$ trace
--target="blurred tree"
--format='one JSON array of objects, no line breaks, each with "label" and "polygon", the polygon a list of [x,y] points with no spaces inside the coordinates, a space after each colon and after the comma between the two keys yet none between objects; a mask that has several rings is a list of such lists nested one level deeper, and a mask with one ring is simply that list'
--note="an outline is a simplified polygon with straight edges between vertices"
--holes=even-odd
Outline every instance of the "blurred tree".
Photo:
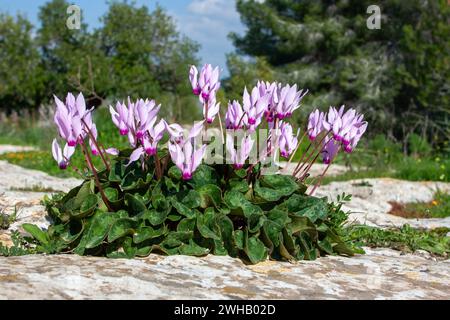
[{"label": "blurred tree", "polygon": [[252,86],[256,85],[256,81],[259,79],[263,79],[266,81],[274,81],[274,73],[271,67],[264,58],[256,58],[254,62],[250,59],[245,59],[236,54],[227,54],[227,65],[231,76],[224,82],[224,87],[227,93],[227,98],[230,100],[241,100],[244,88],[246,85],[249,91]]},{"label": "blurred tree", "polygon": [[112,2],[108,11],[102,19],[104,26],[97,32],[102,48],[110,62],[111,71],[108,75],[113,83],[111,95],[121,97],[127,95],[136,96],[157,96],[160,91],[167,91],[179,94],[185,94],[190,92],[186,75],[190,65],[197,63],[196,54],[198,50],[198,45],[187,38],[180,36],[171,17],[166,14],[159,5],[152,13],[146,6],[136,7],[133,3],[121,2]]},{"label": "blurred tree", "polygon": [[0,14],[0,106],[7,109],[34,108],[38,107],[43,98],[42,93],[44,87],[43,78],[43,71],[40,65],[40,58],[39,53],[32,39],[32,25],[25,18],[20,15],[14,18],[6,14]]},{"label": "blurred tree", "polygon": [[[373,0],[267,0],[263,1],[247,0],[237,0],[237,8],[248,31],[242,36],[234,33],[230,34],[239,54],[266,59],[274,70],[276,79],[283,82],[298,83],[301,87],[311,89],[305,103],[311,107],[326,109],[330,105],[346,104],[357,107],[367,115],[371,122],[369,133],[382,132],[392,137],[402,138],[406,145],[407,137],[415,131],[429,137],[437,137],[441,141],[448,139],[450,66],[449,62],[450,8],[445,0],[413,0],[409,1],[381,0],[377,2],[381,10],[381,29],[367,29],[366,22],[370,15],[366,13]],[[249,75],[238,68],[230,67],[231,79]]]},{"label": "blurred tree", "polygon": [[83,91],[92,104],[99,105],[105,98],[148,97],[156,97],[168,91],[178,95],[184,95],[190,92],[186,75],[190,64],[198,63],[196,56],[199,46],[187,38],[180,36],[172,19],[159,5],[152,13],[146,6],[137,7],[135,2],[111,2],[108,11],[102,18],[103,25],[93,32],[89,32],[86,24],[82,23],[79,30],[70,30],[66,26],[68,2],[64,0],[52,0],[41,7],[39,16],[41,23],[37,40],[42,52],[42,57],[46,72],[48,95],[55,94],[62,95],[69,90],[76,91]]},{"label": "blurred tree", "polygon": [[64,0],[51,0],[40,8],[39,15],[41,25],[38,31],[37,41],[42,53],[42,59],[45,70],[47,92],[46,93],[48,99],[51,99],[52,93],[61,97],[69,91],[83,91],[86,96],[91,103],[99,104],[106,95],[109,84],[105,74],[107,74],[107,63],[103,54],[98,47],[94,38],[89,32],[85,23],[81,23],[80,29],[70,29],[65,25],[68,18],[67,9],[70,4]]}]

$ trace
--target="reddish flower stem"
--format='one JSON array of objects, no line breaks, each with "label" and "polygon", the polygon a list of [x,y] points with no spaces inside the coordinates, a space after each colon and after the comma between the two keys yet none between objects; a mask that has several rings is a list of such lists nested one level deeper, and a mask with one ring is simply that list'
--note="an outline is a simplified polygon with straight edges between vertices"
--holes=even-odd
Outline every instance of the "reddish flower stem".
[{"label": "reddish flower stem", "polygon": [[204,114],[205,119],[204,134],[203,140],[204,139],[205,141],[208,137],[207,136],[208,118],[208,108],[209,110],[208,102],[205,102],[205,116]]},{"label": "reddish flower stem", "polygon": [[99,146],[91,130],[87,125],[84,119],[82,119],[82,121],[84,125],[87,129],[87,132],[90,138],[93,142],[100,154],[100,156],[105,166],[108,171],[110,170],[110,167],[103,154],[103,152]]},{"label": "reddish flower stem", "polygon": [[311,147],[312,144],[310,143],[304,153],[303,153],[301,158],[297,164],[297,165],[294,170],[292,175],[295,177],[299,170],[303,167],[304,163],[303,161],[306,155]]},{"label": "reddish flower stem", "polygon": [[222,122],[221,117],[220,110],[218,115],[219,123],[221,134],[221,138],[222,144],[225,144],[224,138],[224,134]]},{"label": "reddish flower stem", "polygon": [[327,166],[323,172],[320,176],[318,180],[315,184],[312,190],[309,195],[312,196],[316,190],[320,185],[322,181],[323,178],[331,165],[332,161],[327,165]]},{"label": "reddish flower stem", "polygon": [[94,180],[99,191],[101,195],[103,201],[107,207],[110,212],[114,212],[114,211],[111,207],[107,198],[101,186],[100,180],[99,180],[97,172],[93,164],[92,159],[89,154],[87,148],[84,143],[81,143],[81,147],[86,161],[88,166],[91,170],[94,176]]},{"label": "reddish flower stem", "polygon": [[311,162],[311,163],[307,165],[307,167],[303,170],[303,174],[299,176],[297,180],[303,181],[307,176],[308,172],[311,168],[312,166],[315,162],[320,154],[320,152],[318,152],[314,158]]},{"label": "reddish flower stem", "polygon": [[240,119],[238,123],[238,127],[240,127],[242,123],[243,119],[246,114],[246,111],[244,111],[244,112]]},{"label": "reddish flower stem", "polygon": [[161,163],[159,158],[158,155],[157,151],[156,150],[155,157],[155,166],[157,178],[158,180],[161,179],[162,174],[161,171]]},{"label": "reddish flower stem", "polygon": [[[293,176],[297,176],[297,175],[302,169],[306,163],[308,163],[311,158],[315,153],[319,147],[320,147],[330,131],[328,131],[316,145],[311,153],[307,158],[301,165],[298,169],[295,170]],[[306,154],[312,144],[311,143],[306,152],[304,153]],[[299,164],[302,162],[303,158],[302,156],[302,158],[299,162]]]}]

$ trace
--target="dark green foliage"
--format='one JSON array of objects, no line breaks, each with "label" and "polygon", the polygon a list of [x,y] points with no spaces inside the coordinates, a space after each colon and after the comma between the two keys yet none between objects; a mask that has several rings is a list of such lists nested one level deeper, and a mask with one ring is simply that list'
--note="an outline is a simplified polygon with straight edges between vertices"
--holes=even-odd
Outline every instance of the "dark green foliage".
[{"label": "dark green foliage", "polygon": [[24,17],[19,15],[15,18],[0,12],[0,106],[9,110],[23,108],[28,108],[33,109],[38,107],[43,95],[44,86],[43,71],[37,46],[33,41],[32,32],[32,25]]},{"label": "dark green foliage", "polygon": [[[441,146],[449,138],[449,91],[450,65],[449,61],[450,7],[446,0],[423,1],[417,0],[406,1],[390,0],[373,1],[367,0],[331,0],[327,1],[267,0],[263,2],[252,0],[237,0],[237,9],[247,29],[244,35],[230,34],[238,53],[256,58],[256,63],[245,68],[236,68],[241,63],[232,55],[228,61],[231,73],[230,83],[236,83],[240,77],[259,76],[257,72],[262,61],[267,60],[273,70],[266,79],[299,84],[303,88],[308,88],[310,93],[305,100],[306,110],[317,107],[324,110],[330,105],[350,105],[362,109],[370,123],[369,134],[382,133],[401,139],[406,147],[409,135],[414,132]],[[381,8],[381,29],[369,30],[366,25],[368,7],[375,4]]]},{"label": "dark green foliage", "polygon": [[97,33],[102,51],[108,60],[109,66],[109,75],[111,79],[109,96],[122,97],[128,95],[133,97],[156,96],[161,90],[181,94],[186,94],[190,93],[186,80],[186,74],[189,64],[196,64],[196,59],[195,55],[198,50],[198,45],[187,38],[180,36],[176,29],[173,19],[159,6],[151,13],[146,6],[140,7],[134,6],[127,3],[112,2],[109,9],[102,19],[104,25]]},{"label": "dark green foliage", "polygon": [[104,192],[115,212],[109,213],[92,179],[87,180],[80,186],[63,195],[45,200],[48,211],[54,222],[47,233],[32,225],[24,225],[24,229],[33,236],[37,251],[49,253],[72,251],[81,255],[102,255],[110,257],[125,257],[146,256],[152,252],[200,256],[209,254],[237,256],[250,263],[256,263],[264,260],[268,257],[279,260],[313,259],[326,254],[352,255],[353,251],[339,237],[338,228],[344,221],[336,223],[331,216],[335,214],[335,206],[327,203],[325,199],[306,196],[304,186],[296,183],[290,176],[271,175],[258,178],[252,187],[243,188],[242,184],[235,183],[244,170],[235,172],[228,178],[220,178],[224,165],[211,166],[201,165],[189,181],[180,180],[181,174],[175,166],[170,167],[166,176],[159,180],[153,179],[152,161],[146,162],[147,170],[143,171],[139,163],[126,167],[127,159],[120,157],[113,162],[111,171],[99,173]]}]

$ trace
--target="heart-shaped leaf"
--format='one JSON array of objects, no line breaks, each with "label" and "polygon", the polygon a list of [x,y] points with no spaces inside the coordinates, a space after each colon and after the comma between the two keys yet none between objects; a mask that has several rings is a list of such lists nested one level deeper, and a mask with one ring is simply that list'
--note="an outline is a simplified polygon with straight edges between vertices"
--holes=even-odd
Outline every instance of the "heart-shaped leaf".
[{"label": "heart-shaped leaf", "polygon": [[136,221],[133,220],[129,218],[120,218],[122,219],[117,219],[112,225],[108,233],[108,242],[112,242],[118,239],[127,235],[133,235],[137,226]]}]

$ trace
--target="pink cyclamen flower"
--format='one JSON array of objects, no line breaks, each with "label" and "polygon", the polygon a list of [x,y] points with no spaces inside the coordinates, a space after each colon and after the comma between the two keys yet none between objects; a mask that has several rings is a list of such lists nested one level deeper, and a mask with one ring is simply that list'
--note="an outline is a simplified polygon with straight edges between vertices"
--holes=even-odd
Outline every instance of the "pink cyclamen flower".
[{"label": "pink cyclamen flower", "polygon": [[134,114],[136,123],[136,138],[141,139],[149,129],[149,128],[153,126],[156,121],[156,117],[160,109],[161,105],[156,106],[156,102],[154,100],[150,100],[146,99],[146,100],[141,99],[135,102],[135,110]]},{"label": "pink cyclamen flower", "polygon": [[338,153],[341,146],[342,145],[333,139],[334,138],[326,137],[323,143],[323,148],[321,152],[323,163],[327,164],[331,163]]},{"label": "pink cyclamen flower", "polygon": [[308,125],[307,129],[309,138],[313,142],[319,134],[323,131],[323,127],[324,113],[316,109],[316,110],[312,112],[309,116]]},{"label": "pink cyclamen flower", "polygon": [[116,104],[116,108],[115,110],[112,106],[108,107],[112,117],[112,120],[115,125],[119,130],[120,135],[127,135],[129,131],[131,117],[130,113],[132,113],[132,110],[128,110],[130,109],[123,103],[117,102]]},{"label": "pink cyclamen flower", "polygon": [[254,140],[252,140],[250,136],[245,137],[245,136],[242,137],[241,142],[239,148],[241,149],[236,150],[234,146],[234,136],[231,134],[227,134],[226,145],[227,150],[234,168],[236,169],[240,169],[244,166],[245,162],[249,156],[254,144]]},{"label": "pink cyclamen flower", "polygon": [[59,134],[67,143],[69,147],[76,147],[77,144],[83,143],[86,138],[89,138],[92,152],[95,156],[99,152],[96,148],[91,136],[89,132],[93,133],[92,135],[96,137],[97,134],[95,125],[92,120],[92,112],[94,108],[88,109],[86,107],[86,103],[83,94],[81,93],[75,98],[73,94],[68,93],[64,104],[58,97],[54,96],[56,105],[56,110],[54,120],[57,126]]},{"label": "pink cyclamen flower", "polygon": [[345,107],[343,105],[339,110],[339,111],[334,107],[330,106],[329,110],[324,119],[322,123],[323,127],[326,131],[333,131],[333,134],[336,141],[341,141],[343,137],[339,137],[338,134],[339,131],[342,127],[342,115],[343,117]]},{"label": "pink cyclamen flower", "polygon": [[153,127],[156,121],[157,115],[160,109],[161,105],[157,106],[155,100],[147,100],[139,99],[134,103],[128,96],[128,104],[117,102],[115,110],[111,105],[110,108],[110,112],[114,123],[119,129],[120,135],[127,135],[129,142],[132,147],[136,147],[139,143],[143,143],[143,139],[150,127]]},{"label": "pink cyclamen flower", "polygon": [[260,96],[258,87],[254,87],[250,95],[246,88],[244,89],[243,100],[243,107],[245,114],[246,112],[245,123],[246,127],[248,128],[250,132],[254,132],[259,124],[261,123],[263,115],[267,108],[269,103],[270,96],[271,95],[267,94],[262,97]]},{"label": "pink cyclamen flower", "polygon": [[120,152],[118,149],[111,147],[113,148],[109,148],[105,150],[106,153],[114,156],[118,156]]},{"label": "pink cyclamen flower", "polygon": [[257,87],[259,91],[260,97],[264,97],[265,95],[269,95],[268,105],[264,113],[265,118],[266,117],[267,122],[273,122],[275,118],[275,106],[277,105],[278,101],[278,92],[281,88],[281,84],[280,84],[276,82],[271,83],[267,82],[259,81],[258,82],[256,86]]},{"label": "pink cyclamen flower", "polygon": [[53,157],[58,164],[59,168],[63,170],[67,168],[69,164],[70,159],[73,154],[75,150],[75,148],[70,146],[66,143],[63,150],[60,147],[56,139],[54,139],[52,145],[52,153]]},{"label": "pink cyclamen flower", "polygon": [[343,143],[345,153],[350,153],[354,150],[362,136],[365,132],[367,128],[368,124],[367,122],[359,122],[361,123],[356,123],[351,129],[349,133],[346,137],[345,139],[349,139],[348,140],[348,143]]},{"label": "pink cyclamen flower", "polygon": [[219,68],[217,67],[213,69],[210,64],[206,64],[201,68],[200,74],[195,66],[191,66],[189,74],[189,78],[194,94],[199,96],[200,102],[204,103],[208,102],[211,98],[215,97],[216,92],[220,89],[219,74]]},{"label": "pink cyclamen flower", "polygon": [[170,140],[174,143],[182,143],[184,140],[184,130],[180,125],[175,123],[169,125],[164,119],[164,125],[166,130],[169,134],[170,136]]},{"label": "pink cyclamen flower", "polygon": [[193,174],[198,167],[201,163],[203,158],[206,151],[206,145],[203,145],[199,148],[195,150],[193,145],[192,140],[188,140],[182,145],[169,142],[169,150],[172,160],[175,164],[181,171],[183,180],[189,180],[192,178]]},{"label": "pink cyclamen flower", "polygon": [[[344,113],[336,118],[332,126],[332,130],[334,139],[337,141],[342,141],[343,143],[344,136],[346,136],[350,131],[353,126],[354,123],[357,115],[355,110],[353,109],[349,109]],[[343,111],[344,106],[340,107]],[[347,140],[346,145],[350,142]]]},{"label": "pink cyclamen flower", "polygon": [[361,137],[364,133],[367,127],[367,122],[363,121],[364,116],[362,114],[358,114],[355,110],[351,108],[345,112],[345,105],[340,107],[339,112],[335,107],[330,107],[326,120],[323,121],[323,127],[327,130],[332,131],[334,140],[342,143],[346,152],[350,153],[356,146]]},{"label": "pink cyclamen flower", "polygon": [[298,142],[298,137],[300,130],[297,131],[297,135],[294,135],[292,126],[288,123],[284,122],[282,122],[280,126],[281,133],[280,134],[278,142],[278,145],[280,149],[280,155],[284,158],[289,158],[289,157],[293,152],[297,146]]},{"label": "pink cyclamen flower", "polygon": [[196,67],[195,66],[191,66],[189,74],[189,80],[190,80],[193,91],[193,94],[197,95],[197,96],[201,94],[201,88],[198,83],[198,71]]},{"label": "pink cyclamen flower", "polygon": [[275,116],[281,120],[285,118],[290,117],[294,111],[300,107],[301,101],[308,92],[308,90],[303,90],[297,91],[297,85],[291,86],[287,85],[283,87],[279,90],[277,103],[275,107]]},{"label": "pink cyclamen flower", "polygon": [[157,153],[157,146],[159,142],[162,138],[165,130],[165,121],[161,119],[158,124],[149,128],[147,133],[142,137],[141,136],[142,145],[133,151],[130,157],[128,165],[138,160],[145,154],[152,156]]},{"label": "pink cyclamen flower", "polygon": [[155,155],[157,151],[157,146],[159,142],[163,137],[165,130],[165,122],[162,118],[158,124],[149,128],[148,133],[150,144],[149,148],[146,148],[146,153],[150,155]]},{"label": "pink cyclamen flower", "polygon": [[81,93],[75,98],[70,92],[66,98],[66,103],[64,103],[56,96],[54,96],[56,107],[56,111],[54,117],[54,121],[57,126],[59,134],[68,144],[70,146],[75,146],[83,140],[85,136],[85,132],[83,130],[83,126],[82,121],[88,112],[89,113],[93,110],[86,110],[86,106],[84,98]]},{"label": "pink cyclamen flower", "polygon": [[214,120],[216,116],[219,112],[220,106],[220,102],[218,103],[217,104],[215,98],[211,100],[210,99],[208,103],[208,107],[207,109],[205,104],[203,107],[203,114],[204,118],[208,124],[211,124]]},{"label": "pink cyclamen flower", "polygon": [[228,104],[228,108],[225,117],[225,125],[226,129],[238,130],[243,128],[243,124],[247,121],[243,118],[246,117],[246,116],[239,102],[235,100],[231,103],[230,101]]},{"label": "pink cyclamen flower", "polygon": [[200,97],[202,104],[211,99],[209,98],[215,97],[216,92],[220,89],[219,74],[219,67],[212,68],[211,64],[205,64],[202,69],[199,76],[198,84],[201,89],[201,93]]}]

